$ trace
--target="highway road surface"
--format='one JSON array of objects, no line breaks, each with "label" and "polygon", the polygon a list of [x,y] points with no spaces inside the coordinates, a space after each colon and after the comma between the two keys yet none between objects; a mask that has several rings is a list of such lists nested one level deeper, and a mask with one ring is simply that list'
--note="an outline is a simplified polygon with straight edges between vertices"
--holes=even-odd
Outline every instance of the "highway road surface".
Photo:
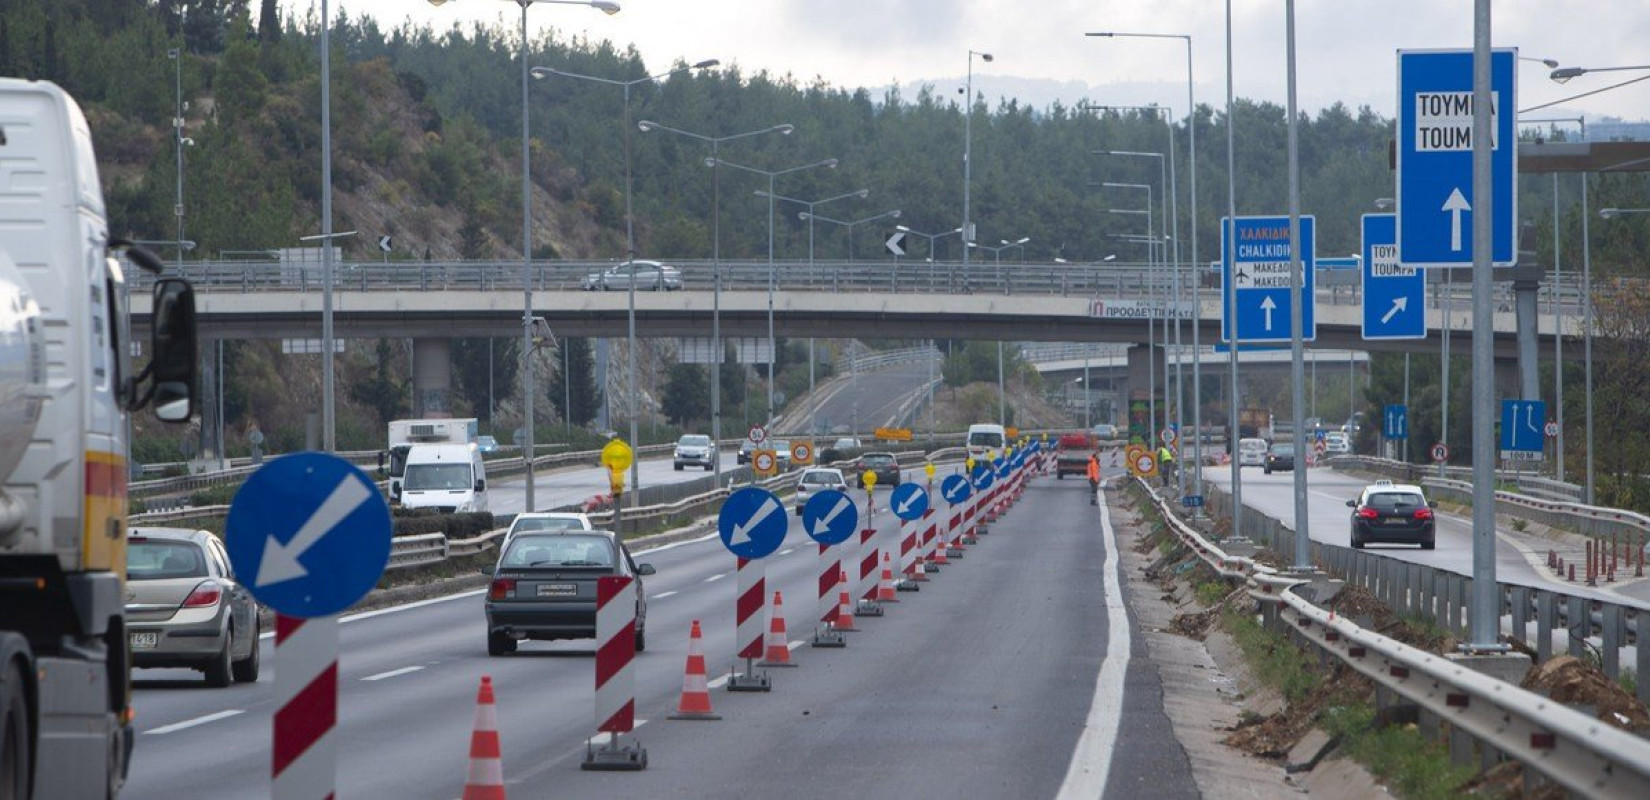
[{"label": "highway road surface", "polygon": [[[535,504],[538,510],[546,510],[584,501],[594,496],[609,494],[609,478],[605,469],[593,463],[586,466],[558,468],[554,470],[539,469],[535,474]],[[520,513],[525,510],[525,476],[519,474],[496,479],[488,488],[490,511],[499,515]],[[688,466],[679,472],[674,470],[672,457],[646,458],[638,462],[641,486],[660,485],[699,478],[714,472]],[[722,468],[729,471],[736,465],[736,449],[730,448],[722,451]]]},{"label": "highway road surface", "polygon": [[[1154,668],[1131,643],[1115,573],[1115,545],[1083,483],[1040,478],[988,536],[916,593],[903,593],[883,618],[863,619],[844,650],[813,649],[803,645],[816,604],[815,549],[793,520],[784,548],[766,561],[769,588],[783,591],[796,669],[773,669],[771,694],[732,694],[719,687],[733,661],[734,559],[713,539],[656,547],[637,556],[660,570],[647,579],[649,648],[636,662],[638,737],[649,753],[649,769],[638,773],[588,773],[578,769],[593,726],[593,642],[528,643],[513,657],[487,658],[479,591],[357,616],[342,623],[337,788],[339,797],[457,798],[462,790],[478,678],[491,674],[497,690],[505,776],[511,798],[654,796],[997,798],[1053,797],[1065,786],[1098,797],[1100,784],[1113,796],[1196,794],[1186,756],[1171,734]],[[265,676],[257,683],[213,691],[189,670],[146,670],[136,673],[137,742],[126,800],[268,798],[274,653],[265,639]],[[667,721],[681,690],[689,621],[702,620],[718,721]],[[878,512],[877,529],[892,530],[892,516]]]},{"label": "highway road surface", "polygon": [[[843,377],[824,390],[826,394],[819,400],[813,418],[813,430],[822,434],[840,431],[870,432],[879,427],[895,426],[900,412],[918,391],[924,389],[930,376],[930,366],[924,363],[893,366],[887,369]],[[936,378],[939,374],[936,364],[933,373]]]}]

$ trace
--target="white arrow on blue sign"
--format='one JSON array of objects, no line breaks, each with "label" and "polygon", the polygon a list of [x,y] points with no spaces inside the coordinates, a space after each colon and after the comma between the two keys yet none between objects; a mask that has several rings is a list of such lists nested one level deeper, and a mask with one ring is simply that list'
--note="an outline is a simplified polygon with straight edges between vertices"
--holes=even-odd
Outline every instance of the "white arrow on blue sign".
[{"label": "white arrow on blue sign", "polygon": [[973,485],[976,490],[982,491],[990,488],[994,481],[994,471],[989,465],[981,464],[976,467],[973,477]]},{"label": "white arrow on blue sign", "polygon": [[843,543],[857,530],[859,516],[857,508],[847,495],[837,490],[825,490],[815,494],[804,504],[802,516],[804,531],[818,543],[827,546]]},{"label": "white arrow on blue sign", "polygon": [[890,505],[896,516],[903,520],[909,521],[922,517],[929,507],[929,501],[928,494],[923,487],[915,483],[905,483],[895,488],[891,495]]},{"label": "white arrow on blue sign", "polygon": [[782,545],[788,526],[788,519],[778,499],[769,491],[753,487],[736,490],[724,503],[718,518],[718,531],[724,546],[736,556],[748,559],[760,559],[772,554]]},{"label": "white arrow on blue sign", "polygon": [[962,475],[952,475],[945,478],[941,484],[941,493],[947,502],[954,505],[965,501],[970,497],[971,493],[969,482]]},{"label": "white arrow on blue sign", "polygon": [[[1222,340],[1232,342],[1234,316],[1239,344],[1252,343],[1287,342],[1291,340],[1291,290],[1292,250],[1290,238],[1290,222],[1288,216],[1236,217],[1235,225],[1223,220],[1222,229],[1223,258],[1222,317]],[[1315,340],[1315,218],[1304,214],[1300,219],[1302,278],[1302,339]],[[1232,311],[1232,294],[1225,289],[1229,286],[1235,287],[1236,313]],[[1236,243],[1230,242],[1235,227]]]},{"label": "white arrow on blue sign", "polygon": [[1362,217],[1363,283],[1364,300],[1362,319],[1362,339],[1367,340],[1421,339],[1427,338],[1426,318],[1426,274],[1415,267],[1400,264],[1397,257],[1396,236],[1396,216],[1391,214],[1367,214]]},{"label": "white arrow on blue sign", "polygon": [[1409,433],[1407,415],[1407,406],[1403,404],[1389,404],[1384,407],[1384,416],[1383,435],[1388,439],[1395,440],[1408,439]]},{"label": "white arrow on blue sign", "polygon": [[1540,460],[1545,443],[1543,430],[1546,418],[1545,403],[1539,400],[1509,399],[1502,402],[1500,446],[1502,458],[1510,460]]},{"label": "white arrow on blue sign", "polygon": [[233,568],[258,601],[285,615],[303,618],[330,616],[349,608],[374,587],[387,565],[391,543],[391,524],[389,508],[368,476],[345,460],[322,453],[299,453],[270,462],[253,473],[234,497],[225,526],[225,546]]},{"label": "white arrow on blue sign", "polygon": [[[1471,50],[1403,50],[1398,52],[1397,233],[1400,263],[1412,267],[1470,267],[1472,263],[1472,219],[1478,204],[1473,195],[1473,55]],[[1516,263],[1515,237],[1517,216],[1516,49],[1496,49],[1491,55],[1493,264],[1510,267]]]}]

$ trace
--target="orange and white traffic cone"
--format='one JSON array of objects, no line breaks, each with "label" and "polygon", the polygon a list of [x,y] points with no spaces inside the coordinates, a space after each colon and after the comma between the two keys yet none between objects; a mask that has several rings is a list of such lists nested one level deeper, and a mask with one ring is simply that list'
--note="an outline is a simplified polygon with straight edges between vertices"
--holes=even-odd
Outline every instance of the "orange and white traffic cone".
[{"label": "orange and white traffic cone", "polygon": [[702,633],[699,620],[692,620],[683,689],[676,713],[669,715],[668,720],[718,720],[722,718],[713,712],[709,693],[705,659],[703,654]]},{"label": "orange and white traffic cone", "polygon": [[461,800],[505,800],[500,740],[497,725],[496,703],[490,676],[483,675],[480,680],[469,755],[468,772]]},{"label": "orange and white traffic cone", "polygon": [[770,628],[767,636],[765,658],[758,666],[771,667],[794,667],[798,665],[790,661],[790,650],[785,618],[783,614],[782,593],[775,590],[771,609]]},{"label": "orange and white traffic cone", "polygon": [[891,558],[886,551],[883,555],[883,564],[878,589],[877,601],[885,603],[899,603],[893,581],[893,572]]},{"label": "orange and white traffic cone", "polygon": [[833,629],[839,631],[856,631],[854,620],[854,604],[846,570],[842,570],[839,574],[839,584],[842,588],[839,594],[839,606],[836,620],[833,624]]}]

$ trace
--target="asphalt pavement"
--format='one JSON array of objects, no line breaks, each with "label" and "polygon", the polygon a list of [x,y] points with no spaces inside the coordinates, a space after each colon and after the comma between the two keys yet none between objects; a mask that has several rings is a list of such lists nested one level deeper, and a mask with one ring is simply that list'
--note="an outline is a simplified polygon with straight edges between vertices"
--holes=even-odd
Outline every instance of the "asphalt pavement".
[{"label": "asphalt pavement", "polygon": [[[784,547],[766,561],[769,590],[782,590],[797,669],[770,669],[775,689],[769,694],[729,694],[717,680],[733,666],[734,559],[713,538],[675,544],[636,554],[660,571],[647,579],[649,651],[636,657],[637,737],[649,751],[650,767],[641,773],[587,773],[578,769],[593,731],[593,642],[527,643],[512,657],[488,658],[479,592],[346,618],[341,633],[338,794],[352,797],[455,798],[462,789],[477,681],[490,674],[497,689],[504,770],[511,797],[602,797],[636,794],[820,797],[1053,797],[1060,792],[1076,753],[1093,755],[1094,731],[1110,728],[1116,744],[1102,737],[1110,768],[1107,794],[1194,795],[1189,769],[1161,707],[1155,672],[1144,660],[1112,665],[1123,681],[1122,699],[1095,694],[1105,660],[1129,626],[1107,622],[1117,604],[1108,598],[1106,542],[1084,483],[1041,478],[977,546],[879,618],[864,619],[842,651],[805,647],[816,605],[816,551],[793,517]],[[136,673],[137,745],[125,798],[263,798],[268,796],[274,655],[266,638],[262,681],[221,690],[206,689],[197,672],[145,669]],[[723,721],[666,721],[680,694],[689,623],[702,619],[714,702]],[[891,514],[874,516],[878,530],[893,529]]]},{"label": "asphalt pavement", "polygon": [[[877,371],[847,376],[828,389],[828,394],[820,399],[813,416],[814,430],[828,434],[838,430],[868,432],[880,427],[890,427],[899,422],[898,413],[929,380],[931,368],[925,363],[900,365]],[[937,378],[939,373],[936,365],[932,374]]]},{"label": "asphalt pavement", "polygon": [[[609,493],[609,477],[605,469],[595,464],[580,467],[565,467],[554,470],[540,470],[535,473],[535,505],[540,511],[581,502],[592,497]],[[517,514],[525,510],[525,476],[520,474],[493,480],[488,490],[490,510],[495,514]],[[675,472],[673,458],[641,459],[638,463],[641,486],[661,485],[699,478],[714,473],[700,468],[687,467]],[[721,463],[725,471],[736,467],[736,448],[722,450]]]}]

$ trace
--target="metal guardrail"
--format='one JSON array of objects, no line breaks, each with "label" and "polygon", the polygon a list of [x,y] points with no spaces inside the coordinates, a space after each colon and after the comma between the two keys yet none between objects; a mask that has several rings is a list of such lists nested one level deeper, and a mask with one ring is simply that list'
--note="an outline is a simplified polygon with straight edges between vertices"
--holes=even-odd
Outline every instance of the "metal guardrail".
[{"label": "metal guardrail", "polygon": [[929,346],[920,346],[887,351],[866,351],[840,357],[836,363],[836,369],[839,374],[848,373],[863,373],[913,363],[924,363],[943,358],[943,354],[938,350]]},{"label": "metal guardrail", "polygon": [[[1494,493],[1498,512],[1595,537],[1625,534],[1642,546],[1650,535],[1650,517],[1631,511],[1593,506],[1574,502],[1549,500],[1498,490]],[[1461,502],[1471,502],[1473,489],[1471,482],[1450,479],[1424,478],[1420,484]]]},{"label": "metal guardrail", "polygon": [[[1173,532],[1207,564],[1225,577],[1247,581],[1250,596],[1260,604],[1270,622],[1284,627],[1394,693],[1490,748],[1511,758],[1572,791],[1588,796],[1632,798],[1650,796],[1650,741],[1606,725],[1574,709],[1446,659],[1361,628],[1352,621],[1319,608],[1293,591],[1304,579],[1283,575],[1247,557],[1231,555],[1179,519],[1167,501],[1145,481],[1139,481]],[[1352,557],[1391,562],[1364,552],[1314,542],[1314,550],[1343,550]]]}]

